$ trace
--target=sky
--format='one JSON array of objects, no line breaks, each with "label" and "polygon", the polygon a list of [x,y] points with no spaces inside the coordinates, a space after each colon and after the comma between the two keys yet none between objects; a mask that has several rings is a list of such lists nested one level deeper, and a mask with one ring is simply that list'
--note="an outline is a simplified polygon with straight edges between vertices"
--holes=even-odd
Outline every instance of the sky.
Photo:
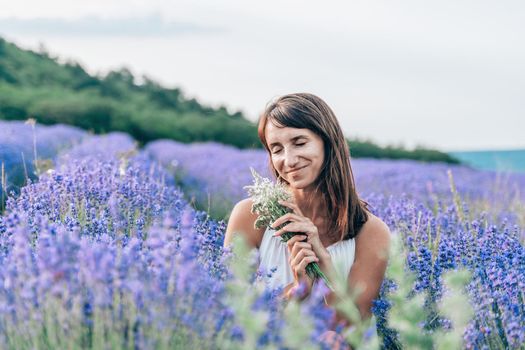
[{"label": "sky", "polygon": [[62,61],[77,61],[90,73],[102,75],[113,69],[127,67],[138,77],[147,76],[169,87],[180,87],[186,95],[213,106],[226,105],[231,112],[239,110],[255,122],[266,104],[279,95],[294,92],[311,92],[323,98],[335,112],[347,137],[371,140],[382,145],[422,146],[448,151],[511,149],[525,148],[525,3],[521,1],[450,0],[430,1],[404,0],[295,1],[187,0],[93,0],[88,2],[49,0],[44,2],[33,0],[12,1],[0,0],[0,35],[23,48],[36,49],[43,47]]}]

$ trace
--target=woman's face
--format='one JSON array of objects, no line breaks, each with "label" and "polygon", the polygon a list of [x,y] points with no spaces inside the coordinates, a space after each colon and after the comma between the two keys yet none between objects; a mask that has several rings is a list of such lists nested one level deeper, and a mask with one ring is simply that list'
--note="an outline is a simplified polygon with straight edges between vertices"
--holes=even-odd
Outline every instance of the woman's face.
[{"label": "woman's face", "polygon": [[298,189],[303,189],[313,184],[317,178],[322,168],[324,161],[324,143],[320,136],[308,129],[303,129],[288,127],[278,127],[271,122],[267,122],[265,133],[266,141],[271,153],[271,160],[274,167],[282,178],[288,182],[291,187]]}]

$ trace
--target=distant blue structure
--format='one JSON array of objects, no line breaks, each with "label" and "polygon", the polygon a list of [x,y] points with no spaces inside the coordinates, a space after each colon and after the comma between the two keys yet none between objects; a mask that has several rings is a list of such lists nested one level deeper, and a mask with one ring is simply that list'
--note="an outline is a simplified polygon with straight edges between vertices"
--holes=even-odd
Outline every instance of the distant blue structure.
[{"label": "distant blue structure", "polygon": [[480,151],[458,152],[449,152],[450,155],[475,168],[486,170],[492,170],[500,172],[525,172],[525,149],[520,150],[494,151]]}]

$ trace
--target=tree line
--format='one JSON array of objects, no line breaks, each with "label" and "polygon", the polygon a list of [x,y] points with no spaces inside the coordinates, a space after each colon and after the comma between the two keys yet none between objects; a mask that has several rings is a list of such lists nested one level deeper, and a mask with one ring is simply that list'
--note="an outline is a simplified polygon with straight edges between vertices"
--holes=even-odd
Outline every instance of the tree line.
[{"label": "tree line", "polygon": [[[119,131],[129,133],[141,144],[157,139],[166,138],[188,143],[211,141],[234,145],[239,148],[261,148],[255,124],[246,119],[241,111],[231,112],[225,106],[213,107],[204,105],[195,99],[186,97],[180,88],[168,88],[145,76],[138,79],[125,67],[102,76],[94,76],[87,73],[78,62],[62,62],[42,48],[39,52],[22,49],[0,37],[0,119],[17,120],[32,118],[43,124],[63,123],[100,133]],[[432,161],[458,162],[447,154],[434,150],[421,149],[407,150],[401,147],[381,147],[370,141],[350,140],[352,157],[403,158]]]}]

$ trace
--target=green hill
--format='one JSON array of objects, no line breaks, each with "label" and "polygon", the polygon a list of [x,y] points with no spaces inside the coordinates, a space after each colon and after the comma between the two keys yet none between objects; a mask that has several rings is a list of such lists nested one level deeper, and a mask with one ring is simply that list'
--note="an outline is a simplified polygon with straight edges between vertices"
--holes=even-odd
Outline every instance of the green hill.
[{"label": "green hill", "polygon": [[[205,106],[194,99],[186,98],[180,88],[166,88],[146,77],[142,77],[140,84],[130,71],[124,68],[111,72],[104,76],[91,76],[76,62],[61,63],[47,53],[20,49],[15,45],[0,38],[0,119],[11,120],[23,120],[31,117],[44,124],[64,123],[77,126],[98,133],[113,131],[122,131],[130,134],[142,144],[155,139],[166,138],[188,143],[199,141],[213,141],[236,146],[240,148],[261,147],[257,135],[256,124],[246,119],[241,112],[231,113],[223,106],[216,108]],[[447,154],[435,150],[417,149],[412,152],[399,147],[381,147],[369,141],[350,140],[352,157],[395,158],[403,158],[428,161],[443,161],[453,163],[459,162]]]},{"label": "green hill", "polygon": [[194,99],[186,99],[181,90],[165,88],[145,76],[142,83],[138,84],[134,76],[126,69],[111,72],[102,78],[89,75],[78,63],[69,63],[61,64],[47,54],[23,50],[0,38],[0,119],[25,119],[31,117],[44,124],[64,123],[78,126],[98,133],[117,130],[129,133],[141,143],[160,138],[169,138],[184,142],[203,141],[215,141],[234,145],[241,148],[252,147],[259,145],[255,125],[243,117],[240,112],[230,114],[225,107],[213,108],[204,106]]},{"label": "green hill", "polygon": [[357,158],[365,157],[369,158],[386,159],[410,159],[428,162],[444,162],[454,164],[461,164],[460,160],[451,155],[435,150],[422,147],[417,147],[413,150],[408,150],[403,147],[398,146],[398,147],[391,146],[383,147],[377,145],[370,141],[355,139],[354,140],[348,141],[350,149],[351,156]]}]

